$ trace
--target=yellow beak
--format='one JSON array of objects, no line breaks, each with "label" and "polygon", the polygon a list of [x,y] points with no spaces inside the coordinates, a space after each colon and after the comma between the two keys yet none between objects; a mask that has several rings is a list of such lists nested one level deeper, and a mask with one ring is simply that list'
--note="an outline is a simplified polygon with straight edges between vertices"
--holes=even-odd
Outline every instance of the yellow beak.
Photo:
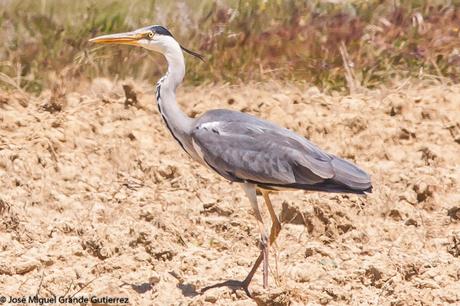
[{"label": "yellow beak", "polygon": [[122,33],[106,35],[96,37],[89,40],[89,42],[92,42],[102,44],[124,44],[137,46],[138,44],[138,40],[139,40],[145,37],[148,33],[130,32],[125,32],[127,33]]}]

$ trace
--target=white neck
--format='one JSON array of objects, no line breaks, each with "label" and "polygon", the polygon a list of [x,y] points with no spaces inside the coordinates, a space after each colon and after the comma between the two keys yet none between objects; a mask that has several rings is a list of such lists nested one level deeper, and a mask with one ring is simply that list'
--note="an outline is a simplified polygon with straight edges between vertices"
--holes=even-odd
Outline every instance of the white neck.
[{"label": "white neck", "polygon": [[169,130],[185,151],[194,157],[195,153],[189,136],[192,128],[193,119],[189,117],[181,110],[176,101],[176,89],[182,81],[185,73],[185,64],[183,54],[178,43],[169,45],[163,53],[168,63],[168,72],[161,78],[157,84],[157,101],[159,110]]}]

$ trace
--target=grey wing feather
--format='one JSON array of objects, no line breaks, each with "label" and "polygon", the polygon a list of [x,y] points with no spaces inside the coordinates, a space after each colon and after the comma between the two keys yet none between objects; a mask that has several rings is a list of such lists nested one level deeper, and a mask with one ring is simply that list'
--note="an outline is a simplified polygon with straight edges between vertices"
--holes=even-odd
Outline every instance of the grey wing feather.
[{"label": "grey wing feather", "polygon": [[366,190],[371,187],[371,183],[369,175],[365,172],[356,166],[347,161],[337,157],[333,155],[332,163],[335,173],[334,180],[338,181],[347,186],[357,190]]},{"label": "grey wing feather", "polygon": [[321,186],[321,184],[330,184],[334,180],[350,188],[355,188],[363,190],[369,188],[370,180],[367,174],[352,164],[322,151],[306,139],[286,129],[281,128],[271,123],[246,114],[227,110],[214,110],[206,113],[197,120],[191,136],[206,163],[225,178],[234,181],[250,181],[272,186],[292,186],[298,188],[305,188],[301,186]]}]

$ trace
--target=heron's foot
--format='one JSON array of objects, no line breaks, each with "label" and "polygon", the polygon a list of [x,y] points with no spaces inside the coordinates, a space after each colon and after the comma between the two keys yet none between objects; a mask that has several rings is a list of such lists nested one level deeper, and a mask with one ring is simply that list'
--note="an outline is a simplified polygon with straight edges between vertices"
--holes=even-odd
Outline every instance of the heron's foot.
[{"label": "heron's foot", "polygon": [[260,239],[259,246],[260,249],[263,256],[263,288],[266,289],[268,288],[268,277],[269,263],[268,259],[269,249],[268,238],[266,235],[262,234]]},{"label": "heron's foot", "polygon": [[223,287],[227,287],[231,289],[234,293],[237,290],[244,290],[247,295],[249,298],[253,298],[250,292],[249,291],[249,283],[246,278],[246,280],[244,281],[232,280],[228,280],[223,282],[208,286],[201,289],[200,293],[202,294],[207,291],[211,289]]}]

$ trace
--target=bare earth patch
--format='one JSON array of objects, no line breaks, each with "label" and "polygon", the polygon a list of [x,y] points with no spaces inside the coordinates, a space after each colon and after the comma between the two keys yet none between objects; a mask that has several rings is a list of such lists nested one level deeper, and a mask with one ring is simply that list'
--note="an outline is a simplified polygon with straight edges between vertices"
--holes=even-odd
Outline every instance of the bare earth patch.
[{"label": "bare earth patch", "polygon": [[295,130],[328,151],[353,161],[371,173],[375,192],[368,197],[300,192],[285,192],[273,195],[272,200],[284,224],[271,263],[270,290],[263,291],[260,271],[250,286],[257,296],[253,302],[241,292],[234,293],[224,288],[198,295],[200,288],[223,280],[244,278],[258,254],[256,221],[250,214],[250,206],[239,186],[227,182],[189,159],[170,136],[157,113],[152,85],[129,87],[129,97],[125,98],[122,85],[98,78],[92,84],[76,92],[59,95],[49,91],[36,98],[16,93],[0,93],[0,293],[7,296],[91,295],[128,297],[131,305],[163,305],[167,304],[220,305],[354,304],[385,305],[460,304],[460,86],[422,83],[405,83],[400,88],[375,90],[355,95],[326,95],[311,87],[282,86],[275,82],[237,86],[219,85],[179,89],[179,103],[193,117],[211,108],[228,108],[248,112]]}]

